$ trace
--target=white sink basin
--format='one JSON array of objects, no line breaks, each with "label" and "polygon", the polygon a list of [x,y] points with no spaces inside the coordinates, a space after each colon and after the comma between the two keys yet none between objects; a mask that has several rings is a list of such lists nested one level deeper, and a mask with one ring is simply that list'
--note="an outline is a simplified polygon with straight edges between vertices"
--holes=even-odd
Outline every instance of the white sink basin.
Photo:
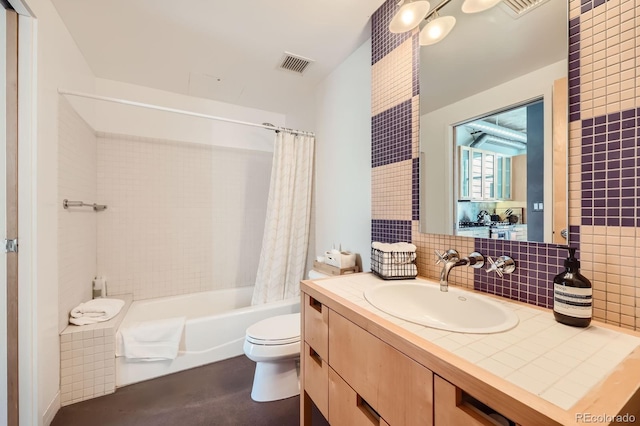
[{"label": "white sink basin", "polygon": [[517,326],[519,319],[513,311],[490,299],[476,294],[450,287],[448,292],[441,292],[438,284],[432,284],[421,281],[409,283],[386,283],[378,285],[365,291],[364,295],[367,301],[380,310],[396,317],[412,322],[434,328],[463,333],[495,333],[507,330]]}]

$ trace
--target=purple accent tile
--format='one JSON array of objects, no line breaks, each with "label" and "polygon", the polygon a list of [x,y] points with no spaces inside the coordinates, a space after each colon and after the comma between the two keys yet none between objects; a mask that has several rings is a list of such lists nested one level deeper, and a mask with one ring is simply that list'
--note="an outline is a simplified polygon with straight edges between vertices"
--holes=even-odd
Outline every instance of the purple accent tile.
[{"label": "purple accent tile", "polygon": [[634,209],[627,208],[623,208],[622,210],[621,208],[621,216],[624,218],[634,218],[635,216],[635,214]]},{"label": "purple accent tile", "polygon": [[371,22],[372,48],[372,60],[371,64],[373,65],[401,44],[411,36],[412,32],[408,32],[399,34],[394,34],[389,31],[388,26],[395,13],[397,12],[397,1],[393,0],[388,0],[372,15]]},{"label": "purple accent tile", "polygon": [[621,117],[624,121],[624,119],[634,118],[636,114],[636,113],[635,109],[629,109],[621,112]]},{"label": "purple accent tile", "polygon": [[419,169],[420,165],[419,158],[413,158],[412,161],[412,220],[419,220],[420,213],[419,206],[420,206],[419,199],[419,175],[420,177]]},{"label": "purple accent tile", "polygon": [[573,43],[569,43],[569,53],[572,53],[580,51],[580,41],[577,41]]},{"label": "purple accent tile", "polygon": [[392,220],[372,220],[371,229],[371,234],[372,242],[375,241],[386,243],[403,242],[408,242],[412,241],[412,221]]},{"label": "purple accent tile", "polygon": [[372,167],[376,167],[397,162],[411,159],[412,153],[412,106],[411,99],[400,104],[372,117]]},{"label": "purple accent tile", "polygon": [[630,119],[624,119],[621,123],[622,129],[626,129],[635,127],[636,125],[636,120],[632,118]]},{"label": "purple accent tile", "polygon": [[419,82],[420,70],[420,53],[419,36],[419,32],[415,32],[412,37],[412,96],[417,96],[420,92]]},{"label": "purple accent tile", "polygon": [[[614,131],[616,132],[611,132],[607,134],[607,140],[609,141],[616,140],[620,140],[621,136],[621,132],[619,131]],[[628,132],[628,130],[627,130],[622,133]],[[628,136],[623,136],[626,137],[630,137]]]},{"label": "purple accent tile", "polygon": [[[633,138],[635,135],[634,129],[627,129],[622,131],[622,138],[625,139],[629,138]],[[618,135],[620,134],[618,131]],[[619,135],[618,137],[620,137]]]}]

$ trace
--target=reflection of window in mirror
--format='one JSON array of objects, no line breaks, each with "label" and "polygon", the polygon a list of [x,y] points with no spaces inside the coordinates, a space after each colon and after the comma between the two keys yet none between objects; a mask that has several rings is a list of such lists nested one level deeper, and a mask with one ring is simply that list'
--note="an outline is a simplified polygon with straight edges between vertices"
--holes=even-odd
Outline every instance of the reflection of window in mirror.
[{"label": "reflection of window in mirror", "polygon": [[475,237],[524,241],[544,241],[544,130],[543,99],[537,99],[532,101],[507,108],[454,126],[454,138],[457,169],[456,218],[456,235]]}]

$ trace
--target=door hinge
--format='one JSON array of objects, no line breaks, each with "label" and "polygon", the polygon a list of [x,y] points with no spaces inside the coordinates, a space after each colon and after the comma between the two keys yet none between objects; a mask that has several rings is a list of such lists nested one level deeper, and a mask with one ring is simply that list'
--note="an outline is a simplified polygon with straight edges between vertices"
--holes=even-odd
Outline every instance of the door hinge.
[{"label": "door hinge", "polygon": [[16,239],[6,239],[4,240],[5,252],[8,253],[12,252],[17,253],[18,251],[18,240]]}]

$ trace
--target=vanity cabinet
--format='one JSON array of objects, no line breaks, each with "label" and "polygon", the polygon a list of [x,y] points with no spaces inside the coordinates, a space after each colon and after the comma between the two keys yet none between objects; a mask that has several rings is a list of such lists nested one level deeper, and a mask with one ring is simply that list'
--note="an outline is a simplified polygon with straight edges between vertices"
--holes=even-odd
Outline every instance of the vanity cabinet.
[{"label": "vanity cabinet", "polygon": [[[331,425],[433,425],[433,375],[431,371],[311,297],[305,293],[303,297],[304,347],[301,362],[302,375],[301,424],[310,425],[310,405],[312,400]],[[313,347],[314,343],[321,349],[325,343],[321,338],[328,336],[327,344],[328,352],[323,355],[321,351]],[[328,322],[318,320],[327,314]]]},{"label": "vanity cabinet", "polygon": [[[628,377],[640,377],[640,343],[622,362],[618,362],[611,373],[577,401],[562,407],[491,372],[408,330],[394,318],[384,318],[367,305],[362,293],[372,285],[377,285],[379,280],[370,273],[301,282],[302,306],[301,407],[301,425],[311,425],[313,402],[332,426],[371,425],[395,426],[412,425],[459,426],[483,426],[508,424],[512,426],[577,426],[585,423],[578,413],[599,413],[640,418],[640,384]],[[602,343],[611,342],[614,336],[602,325],[596,325],[603,330],[589,337]],[[540,319],[553,321],[549,313],[540,308]],[[564,355],[564,351],[550,351],[550,360]],[[562,330],[555,330],[556,336],[567,336]],[[545,371],[543,367],[537,366],[536,371]],[[520,341],[518,336],[511,334],[515,341]]]},{"label": "vanity cabinet", "polygon": [[483,201],[512,200],[512,161],[510,156],[465,146],[458,146],[459,161],[458,166],[459,200]]}]

